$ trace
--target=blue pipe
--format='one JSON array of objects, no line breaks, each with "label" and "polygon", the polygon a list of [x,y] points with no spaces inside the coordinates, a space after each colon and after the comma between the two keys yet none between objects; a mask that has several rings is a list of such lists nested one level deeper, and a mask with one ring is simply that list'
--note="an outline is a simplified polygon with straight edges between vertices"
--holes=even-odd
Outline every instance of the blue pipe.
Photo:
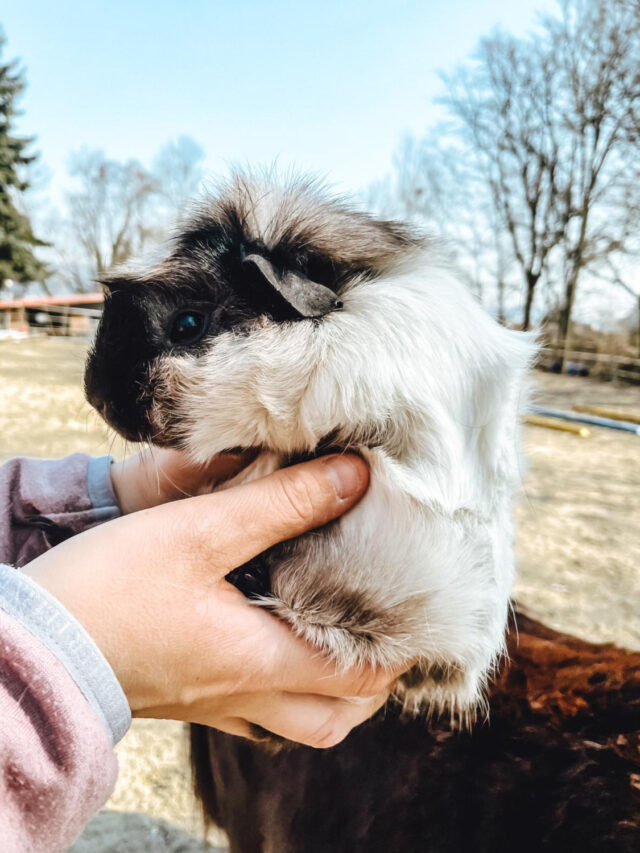
[{"label": "blue pipe", "polygon": [[640,436],[640,425],[625,421],[620,421],[596,416],[549,408],[536,406],[532,406],[531,409],[533,413],[546,416],[558,418],[569,421],[619,430],[632,433]]}]

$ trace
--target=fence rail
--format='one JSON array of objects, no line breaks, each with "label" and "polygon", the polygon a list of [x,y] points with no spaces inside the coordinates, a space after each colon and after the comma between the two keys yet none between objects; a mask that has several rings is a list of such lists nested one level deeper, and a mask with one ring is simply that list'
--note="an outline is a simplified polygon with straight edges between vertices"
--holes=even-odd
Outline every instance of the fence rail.
[{"label": "fence rail", "polygon": [[550,346],[542,349],[539,361],[539,366],[548,366],[556,360],[563,354],[564,360],[564,370],[569,363],[580,363],[589,368],[596,368],[593,374],[603,378],[615,380],[617,379],[640,384],[640,358],[629,357],[605,353],[597,353],[578,350],[565,350],[561,347]]},{"label": "fence rail", "polygon": [[102,313],[102,309],[90,308],[84,308],[76,306],[52,306],[48,305],[40,308],[29,309],[34,312],[40,311],[46,314],[54,314],[64,316],[86,316],[93,319],[100,319]]}]

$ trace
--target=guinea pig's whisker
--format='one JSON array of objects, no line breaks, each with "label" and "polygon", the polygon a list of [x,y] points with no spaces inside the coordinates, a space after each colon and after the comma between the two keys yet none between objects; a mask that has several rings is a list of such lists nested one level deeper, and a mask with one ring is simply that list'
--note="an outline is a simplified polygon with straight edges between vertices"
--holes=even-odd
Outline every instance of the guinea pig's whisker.
[{"label": "guinea pig's whisker", "polygon": [[107,455],[111,456],[113,452],[114,445],[117,438],[117,434],[113,431],[111,431],[111,436],[109,442],[108,449],[108,453]]},{"label": "guinea pig's whisker", "polygon": [[[161,493],[160,470],[160,466],[155,453],[155,448],[150,440],[146,440],[145,445],[148,452],[147,458],[153,466],[153,468],[156,480],[156,490],[159,495]],[[171,482],[169,477],[165,474],[165,477]]]}]

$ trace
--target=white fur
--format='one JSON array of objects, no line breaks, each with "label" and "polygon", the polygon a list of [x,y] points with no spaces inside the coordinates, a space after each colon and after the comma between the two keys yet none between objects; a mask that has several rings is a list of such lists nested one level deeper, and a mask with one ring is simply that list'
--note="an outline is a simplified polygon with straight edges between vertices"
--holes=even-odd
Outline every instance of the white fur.
[{"label": "white fur", "polygon": [[[340,296],[345,306],[317,323],[308,319],[284,325],[260,320],[248,335],[221,334],[203,357],[178,356],[163,361],[163,369],[181,425],[182,444],[195,459],[205,461],[226,448],[260,446],[273,452],[271,466],[278,467],[280,454],[313,450],[322,437],[337,430],[336,444],[359,450],[371,466],[371,485],[363,500],[337,523],[297,541],[272,569],[272,584],[278,610],[299,632],[347,665],[367,657],[384,665],[417,659],[427,669],[437,662],[454,675],[441,683],[427,677],[417,690],[399,690],[408,703],[428,702],[464,713],[480,700],[483,684],[502,651],[513,574],[511,505],[519,477],[519,419],[525,392],[525,376],[535,348],[532,338],[500,327],[485,313],[471,295],[423,250],[375,281],[352,281]],[[364,593],[373,607],[391,618],[374,622],[362,636],[332,621],[332,597],[342,589]],[[317,590],[326,590],[327,601],[318,605]]]}]

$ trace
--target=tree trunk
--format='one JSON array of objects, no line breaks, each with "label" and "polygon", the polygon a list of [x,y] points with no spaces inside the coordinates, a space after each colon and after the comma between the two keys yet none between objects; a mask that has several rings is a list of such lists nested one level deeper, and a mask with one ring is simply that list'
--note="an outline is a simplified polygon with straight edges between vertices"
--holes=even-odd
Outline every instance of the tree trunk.
[{"label": "tree trunk", "polygon": [[568,351],[568,336],[578,279],[583,262],[583,256],[586,239],[587,225],[590,209],[590,195],[588,194],[585,199],[583,206],[579,238],[573,254],[571,272],[565,286],[565,300],[560,317],[560,328],[561,338],[564,342],[563,351],[561,357],[560,372],[563,371],[566,352]]},{"label": "tree trunk", "polygon": [[503,327],[506,323],[504,298],[505,294],[505,283],[503,277],[499,276],[497,283],[498,303],[498,321]]},{"label": "tree trunk", "polygon": [[562,341],[565,341],[568,333],[574,301],[577,278],[577,270],[574,268],[565,286],[565,300],[560,315],[560,337]]},{"label": "tree trunk", "polygon": [[525,302],[522,328],[525,332],[530,329],[531,313],[535,288],[540,275],[528,270],[526,273],[526,298]]},{"label": "tree trunk", "polygon": [[560,314],[559,323],[559,334],[561,345],[561,349],[559,357],[559,372],[562,373],[564,369],[564,365],[569,347],[569,332],[578,274],[578,269],[574,267],[570,276],[565,285],[565,300]]}]

